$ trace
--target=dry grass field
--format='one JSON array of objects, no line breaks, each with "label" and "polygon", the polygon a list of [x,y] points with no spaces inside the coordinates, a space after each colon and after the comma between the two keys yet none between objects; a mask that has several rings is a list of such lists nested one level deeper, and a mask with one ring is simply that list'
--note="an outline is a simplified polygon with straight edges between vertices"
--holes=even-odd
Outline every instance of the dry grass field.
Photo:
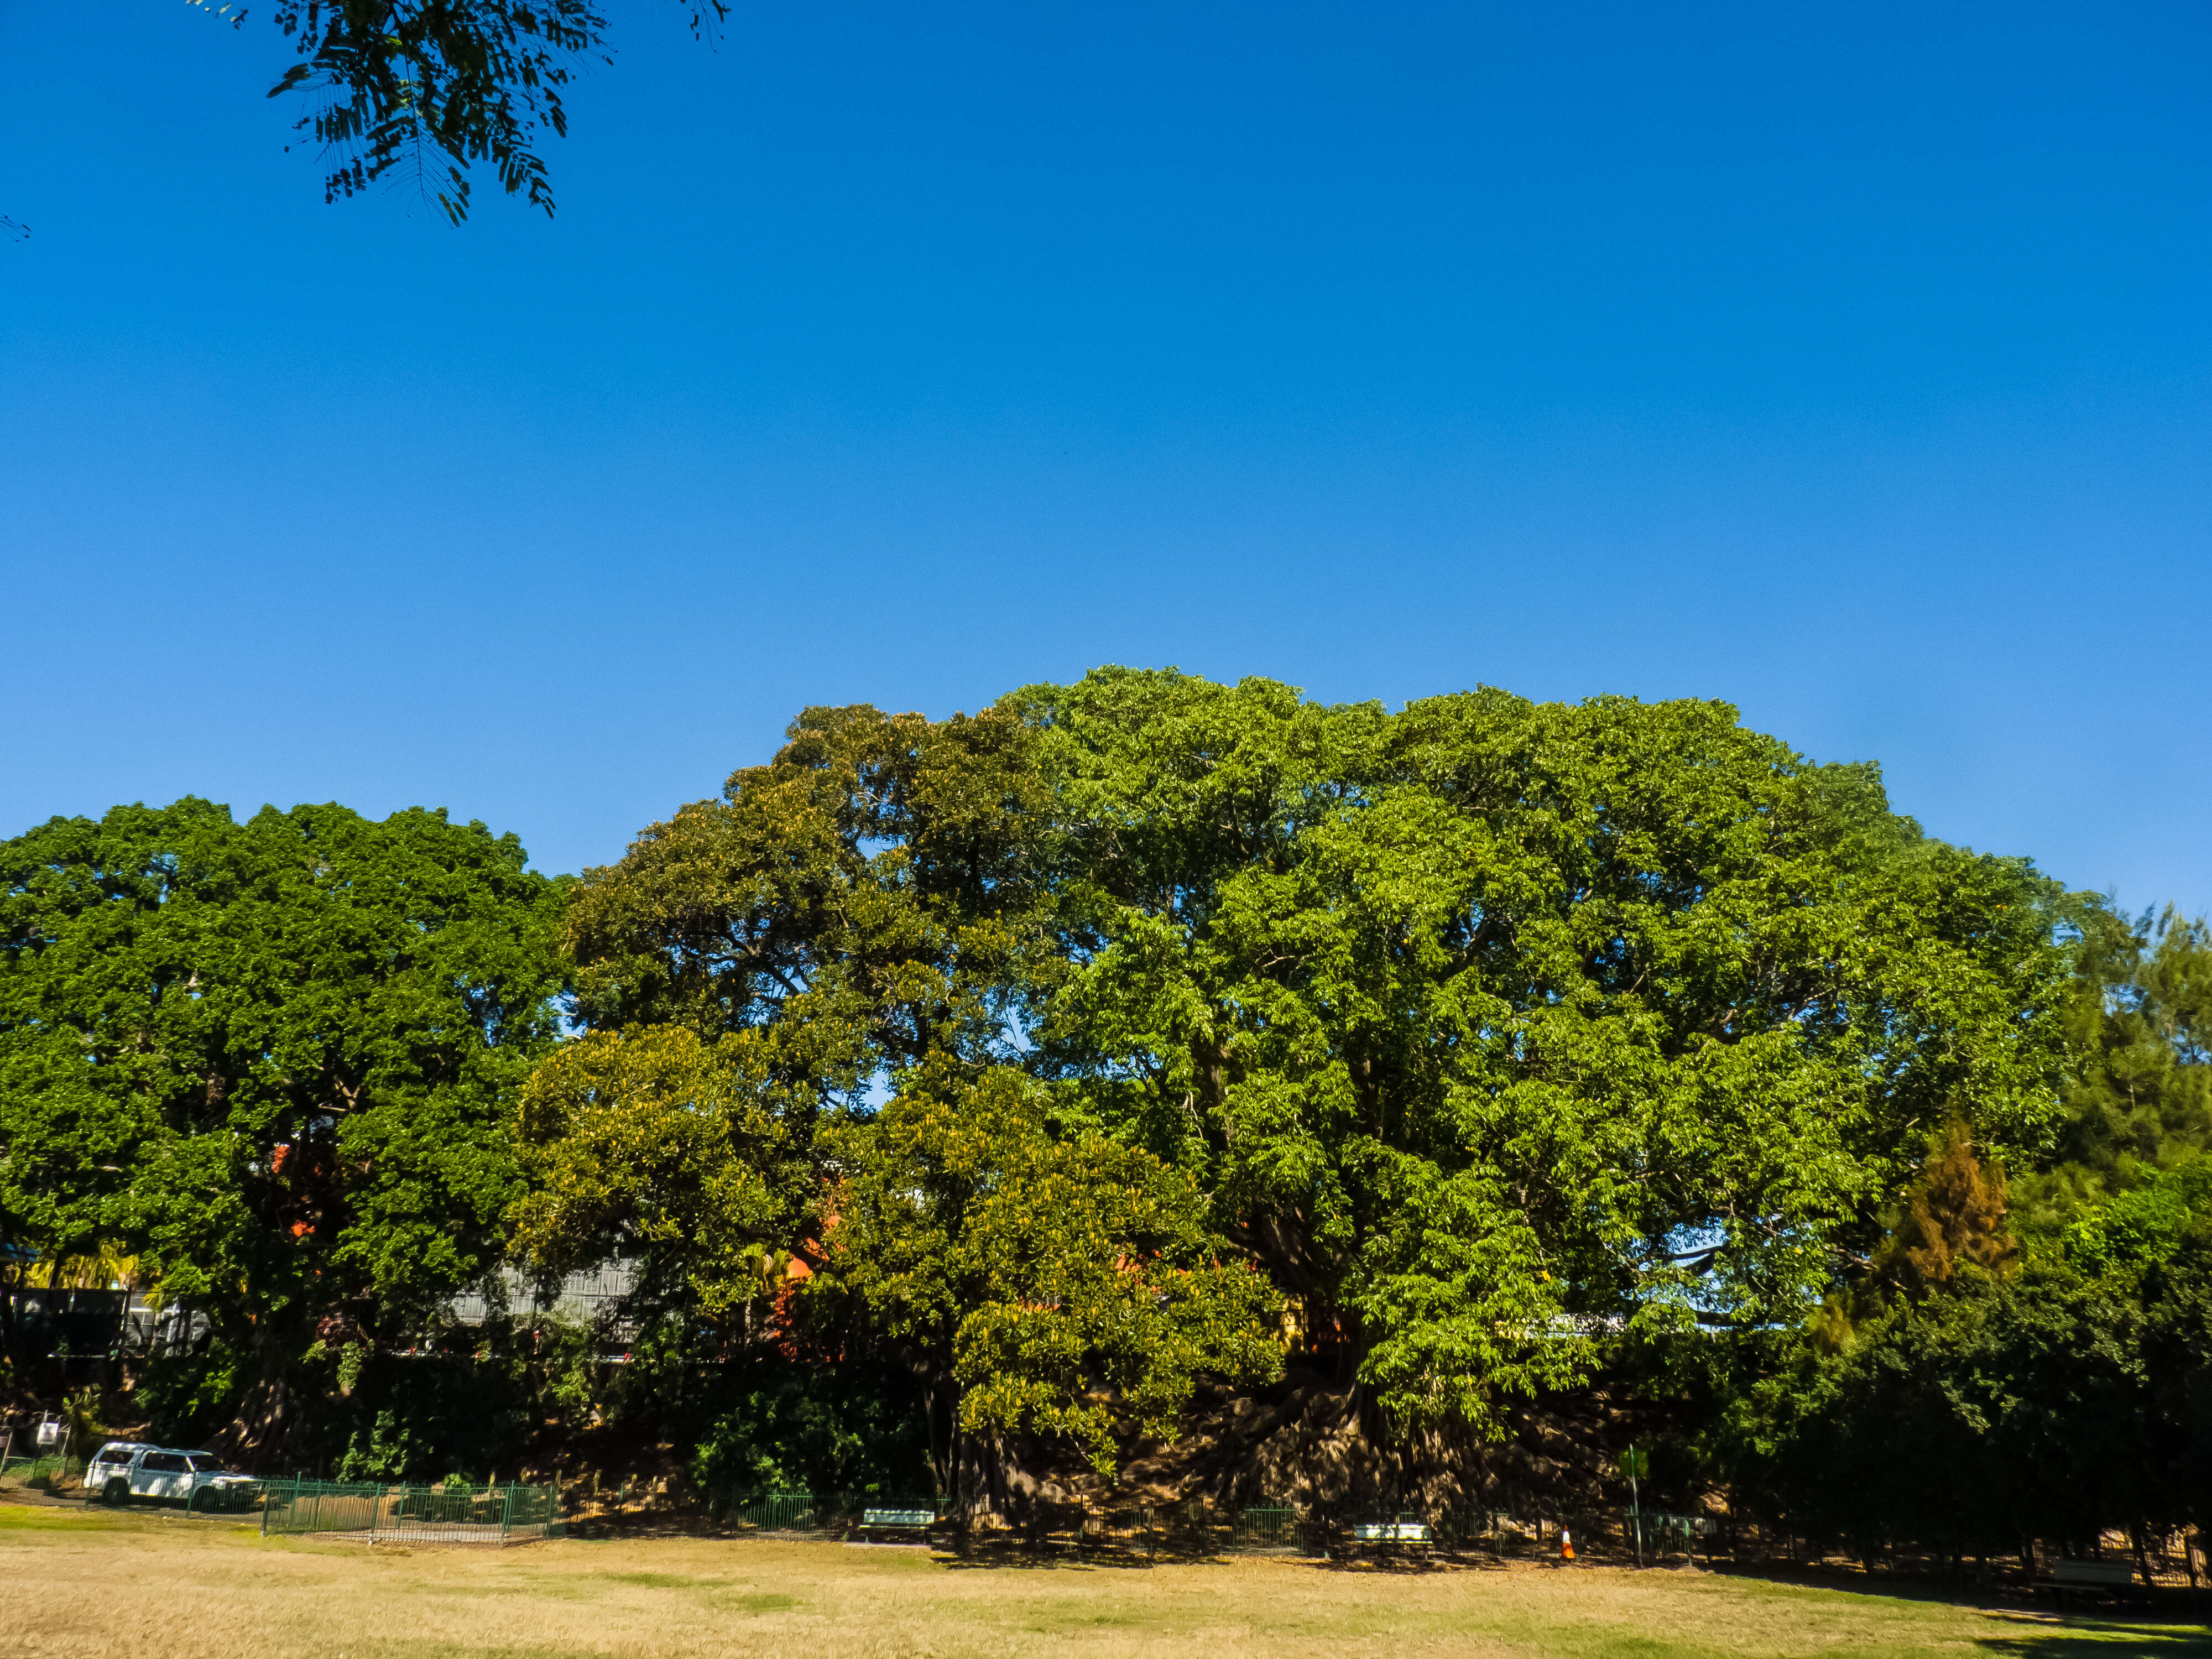
[{"label": "dry grass field", "polygon": [[1429,1656],[1559,1656],[1565,1659],[1706,1659],[1706,1656],[1954,1656],[1965,1659],[2212,1659],[2203,1631],[2119,1620],[2075,1620],[1662,1569],[1349,1570],[1279,1557],[1147,1567],[958,1565],[915,1550],[814,1543],[668,1539],[551,1542],[500,1550],[424,1550],[262,1538],[234,1521],[0,1504],[0,1655],[281,1659],[550,1659],[604,1655],[647,1659],[954,1659],[1069,1655],[1120,1659],[1424,1659]]}]

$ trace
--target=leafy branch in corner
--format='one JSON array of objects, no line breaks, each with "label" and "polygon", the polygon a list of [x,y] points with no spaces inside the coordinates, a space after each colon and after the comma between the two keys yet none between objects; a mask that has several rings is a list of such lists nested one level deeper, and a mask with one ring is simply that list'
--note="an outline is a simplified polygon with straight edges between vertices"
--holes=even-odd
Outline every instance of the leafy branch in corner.
[{"label": "leafy branch in corner", "polygon": [[[351,197],[395,174],[413,171],[421,190],[457,225],[468,216],[471,166],[488,161],[505,190],[552,215],[555,204],[538,135],[568,131],[562,91],[588,59],[612,62],[605,40],[606,20],[589,0],[279,0],[276,19],[301,56],[269,92],[271,97],[302,89],[319,96],[319,106],[297,123],[297,131],[313,135],[333,164],[325,180],[326,202]],[[711,35],[728,15],[726,0],[693,0],[690,23],[695,36]]]}]

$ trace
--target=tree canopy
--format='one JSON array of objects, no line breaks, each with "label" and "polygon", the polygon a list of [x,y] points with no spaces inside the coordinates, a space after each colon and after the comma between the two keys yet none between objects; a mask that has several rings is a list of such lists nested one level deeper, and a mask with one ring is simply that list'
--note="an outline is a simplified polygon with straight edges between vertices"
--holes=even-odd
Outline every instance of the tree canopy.
[{"label": "tree canopy", "polygon": [[558,884],[527,871],[520,842],[420,810],[373,822],[334,805],[266,810],[238,824],[223,807],[190,799],[167,808],[118,807],[100,820],[57,819],[0,846],[0,1215],[11,1241],[52,1263],[107,1240],[122,1241],[166,1299],[190,1305],[214,1326],[194,1387],[204,1405],[240,1405],[233,1438],[248,1454],[274,1455],[288,1430],[290,1386],[309,1347],[374,1340],[412,1329],[500,1259],[517,1175],[506,1121],[513,1092],[556,1033]]},{"label": "tree canopy", "polygon": [[[1584,1377],[1606,1329],[1793,1320],[1848,1261],[1866,1261],[1932,1127],[1957,1116],[1996,1145],[2032,1152],[2054,1135],[2069,990],[2065,896],[2027,864],[1951,848],[1889,811],[1873,768],[1811,765],[1714,703],[1540,705],[1486,690],[1407,706],[1321,706],[1279,684],[1108,669],[942,723],[855,708],[803,714],[778,757],[643,835],[621,865],[587,876],[570,916],[587,1042],[541,1073],[534,1100],[628,1045],[675,1043],[716,1083],[607,1093],[586,1119],[525,1115],[542,1167],[628,1168],[579,1138],[601,1134],[712,1152],[669,1211],[641,1170],[619,1200],[532,1198],[532,1238],[644,1253],[650,1280],[723,1310],[775,1291],[758,1264],[781,1251],[816,1270],[805,1297],[855,1317],[966,1387],[971,1427],[1018,1399],[1015,1419],[1103,1444],[1069,1378],[1100,1375],[1073,1290],[1030,1296],[1057,1334],[989,1346],[979,1332],[1045,1326],[989,1311],[996,1290],[962,1266],[967,1205],[941,1186],[962,1101],[1007,1175],[1140,1154],[1200,1206],[1171,1225],[1109,1204],[989,1255],[1046,1284],[1106,1289],[1099,1259],[1239,1261],[1258,1270],[1330,1364],[1398,1419],[1502,1432],[1504,1401]],[[1114,1389],[1145,1422],[1209,1364],[1245,1370],[1267,1307],[1231,1298],[1197,1320],[1206,1340]],[[1059,1381],[1018,1363],[1060,1352]]]},{"label": "tree canopy", "polygon": [[[1945,845],[1891,810],[1875,767],[1812,763],[1712,702],[1540,703],[1487,689],[1406,705],[1321,704],[1279,683],[1106,668],[940,721],[860,706],[804,710],[775,756],[644,830],[618,862],[568,884],[532,875],[514,840],[418,811],[374,823],[334,806],[232,817],[201,800],[53,822],[0,846],[0,1216],[15,1261],[100,1279],[125,1259],[208,1328],[148,1383],[167,1424],[214,1423],[266,1462],[319,1452],[357,1474],[433,1474],[538,1433],[653,1433],[705,1482],[938,1492],[987,1511],[1021,1492],[1182,1480],[1205,1445],[1223,1491],[1266,1468],[1340,1508],[1432,1481],[1456,1500],[1571,1420],[1590,1482],[1617,1478],[1613,1428],[1633,1418],[1656,1502],[1724,1483],[1737,1512],[1813,1540],[1970,1553],[2202,1522],[2212,1443],[2212,1118],[2203,1028],[2212,942],[2204,925],[2063,891],[2027,862]],[[504,1266],[550,1285],[613,1264],[628,1291],[599,1318],[501,1313]]]},{"label": "tree canopy", "polygon": [[[1714,703],[1540,705],[1486,690],[1407,706],[1322,708],[1269,681],[1222,687],[1179,675],[1102,671],[1070,687],[1031,687],[1005,704],[1040,729],[1040,761],[1056,797],[1071,975],[1044,1007],[1037,1062],[1106,1121],[1200,1171],[1225,1230],[1348,1342],[1360,1374],[1395,1412],[1493,1424],[1496,1399],[1578,1375],[1593,1322],[1685,1316],[1763,1322],[1802,1305],[1845,1255],[1866,1250],[1929,1124],[1956,1110],[2008,1146],[2039,1146],[2054,1131],[2066,976],[2058,890],[2025,864],[1950,848],[1889,811],[1872,768],[1812,766]],[[1692,1248],[1713,1254],[1694,1288],[1675,1260]]]}]

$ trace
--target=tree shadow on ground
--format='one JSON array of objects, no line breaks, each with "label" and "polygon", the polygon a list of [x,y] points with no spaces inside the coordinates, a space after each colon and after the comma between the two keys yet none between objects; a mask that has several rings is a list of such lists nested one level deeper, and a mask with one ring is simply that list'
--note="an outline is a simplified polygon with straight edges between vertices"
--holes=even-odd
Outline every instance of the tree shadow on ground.
[{"label": "tree shadow on ground", "polygon": [[2082,1628],[2140,1629],[2148,1632],[2176,1632],[2202,1638],[2208,1629],[2202,1607],[2187,1589],[2167,1585],[2131,1591],[2124,1602],[2090,1601],[2089,1606],[2104,1607],[2103,1614],[2080,1610],[2081,1592],[2076,1592],[2072,1607],[2052,1607],[2050,1584],[2040,1582],[2032,1589],[2018,1579],[1999,1579],[1986,1585],[1931,1576],[1876,1575],[1832,1566],[1789,1565],[1777,1563],[1734,1565],[1723,1560],[1698,1569],[1720,1577],[1894,1599],[1975,1607],[1991,1613],[2060,1619],[2071,1614]]},{"label": "tree shadow on ground", "polygon": [[1214,1559],[1202,1553],[1164,1547],[1151,1550],[1122,1543],[1088,1543],[1079,1549],[1065,1539],[1037,1540],[1016,1538],[969,1539],[943,1538],[930,1542],[933,1561],[951,1569],[1024,1569],[1041,1571],[1141,1570],[1164,1564],[1187,1564]]},{"label": "tree shadow on ground", "polygon": [[2197,1659],[2212,1655],[2212,1634],[2202,1625],[2169,1625],[2094,1620],[2052,1622],[1977,1640],[1976,1650],[2002,1659]]},{"label": "tree shadow on ground", "polygon": [[2099,1615],[2039,1607],[2027,1587],[2019,1583],[1977,1586],[1935,1579],[1863,1576],[1830,1569],[1723,1564],[1706,1569],[1719,1577],[1972,1608],[2007,1622],[2006,1632],[1975,1639],[1974,1650],[1995,1659],[2212,1659],[2212,1632],[2185,1591],[2166,1586],[2150,1592],[2151,1606]]}]

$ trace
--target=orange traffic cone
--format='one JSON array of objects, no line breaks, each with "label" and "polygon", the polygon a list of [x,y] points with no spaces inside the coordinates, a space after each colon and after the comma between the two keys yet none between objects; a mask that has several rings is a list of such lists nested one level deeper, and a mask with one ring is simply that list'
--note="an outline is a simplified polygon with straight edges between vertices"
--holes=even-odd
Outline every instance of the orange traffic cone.
[{"label": "orange traffic cone", "polygon": [[1561,1554],[1564,1560],[1571,1562],[1575,1557],[1571,1534],[1564,1526],[1560,1531]]}]

